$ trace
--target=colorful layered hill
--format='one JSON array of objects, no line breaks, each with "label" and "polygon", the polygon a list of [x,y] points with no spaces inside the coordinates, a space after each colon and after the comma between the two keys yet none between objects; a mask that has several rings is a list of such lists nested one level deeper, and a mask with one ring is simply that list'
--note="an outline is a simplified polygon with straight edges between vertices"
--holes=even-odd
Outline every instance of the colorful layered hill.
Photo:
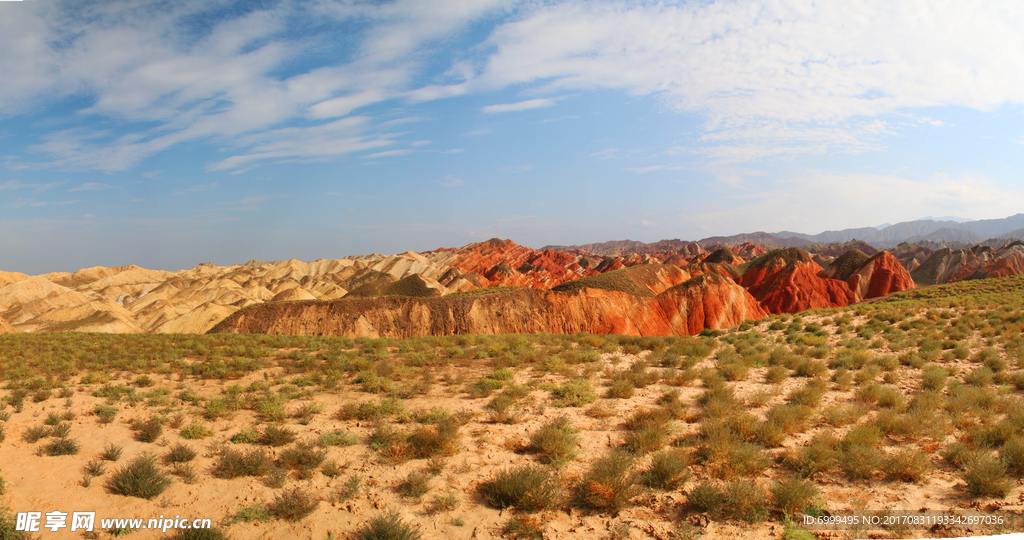
[{"label": "colorful layered hill", "polygon": [[940,249],[931,254],[928,258],[912,271],[911,275],[918,284],[925,285],[943,284],[970,279],[978,279],[990,277],[999,277],[1024,273],[1024,245],[1019,240],[997,249],[983,245],[976,246],[970,249],[955,250],[947,248]]},{"label": "colorful layered hill", "polygon": [[865,299],[878,297],[894,292],[915,288],[915,284],[910,275],[892,255],[884,251],[870,258],[858,250],[851,251],[837,258],[827,269],[823,269],[805,252],[795,247],[773,251],[750,262],[738,280],[761,304],[764,309],[771,313],[793,313],[810,309],[845,306]]},{"label": "colorful layered hill", "polygon": [[[33,276],[15,272],[0,272],[0,318],[19,331],[77,331],[131,333],[202,333],[242,307],[265,303],[365,297],[398,296],[428,297],[498,287],[526,287],[546,290],[568,281],[628,268],[671,260],[687,265],[689,255],[670,251],[617,257],[532,249],[507,240],[494,239],[458,248],[421,253],[407,252],[394,255],[376,254],[308,262],[293,260],[268,262],[252,260],[240,265],[222,266],[206,263],[175,272],[143,269],[136,266],[87,268],[73,273],[62,272]],[[684,281],[676,277],[673,286]]]},{"label": "colorful layered hill", "polygon": [[237,312],[213,328],[210,332],[226,332],[305,335],[341,335],[357,337],[407,337],[433,335],[529,333],[541,332],[646,335],[694,335],[706,328],[724,328],[767,315],[742,287],[730,279],[711,273],[687,280],[656,295],[639,296],[623,291],[587,287],[566,291],[547,291],[524,287],[488,294],[458,295],[436,298],[394,297],[347,299],[324,302],[297,302],[265,304]]},{"label": "colorful layered hill", "polygon": [[[0,331],[59,331],[200,333],[215,328],[234,331],[270,331],[359,335],[420,335],[424,332],[574,331],[631,333],[643,335],[697,333],[707,328],[719,328],[768,313],[796,312],[816,308],[841,306],[915,287],[915,282],[933,283],[1024,273],[1024,245],[1019,242],[997,249],[981,245],[969,250],[937,250],[911,275],[889,251],[870,254],[853,248],[831,258],[841,245],[819,246],[816,260],[800,247],[770,250],[761,244],[737,243],[732,246],[658,243],[671,249],[605,256],[582,250],[533,249],[507,240],[493,239],[456,248],[388,255],[375,254],[308,262],[252,260],[240,265],[222,266],[206,263],[175,272],[143,269],[136,266],[91,268],[72,273],[53,273],[36,276],[0,271]],[[898,248],[906,255],[924,254],[908,245]],[[278,318],[300,316],[302,323]]]}]

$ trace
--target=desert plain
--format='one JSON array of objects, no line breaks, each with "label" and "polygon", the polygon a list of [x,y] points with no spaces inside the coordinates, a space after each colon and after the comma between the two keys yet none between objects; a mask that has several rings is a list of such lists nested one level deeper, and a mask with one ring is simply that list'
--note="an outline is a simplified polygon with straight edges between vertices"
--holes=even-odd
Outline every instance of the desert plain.
[{"label": "desert plain", "polygon": [[[38,538],[738,538],[954,537],[1024,531],[1024,335],[1024,279],[1018,271],[1021,243],[912,254],[916,266],[889,251],[825,255],[749,244],[708,250],[696,245],[655,253],[595,256],[584,251],[530,250],[508,241],[494,240],[455,250],[303,263],[254,261],[233,267],[200,266],[177,275],[127,267],[38,276],[6,274],[0,298],[7,333],[0,335],[0,465],[3,538],[22,538],[14,526],[17,513],[96,511],[94,532],[39,531]],[[885,513],[998,516],[998,524],[825,528],[804,519]],[[167,532],[128,526],[102,528],[101,518],[210,518],[213,530]]]}]

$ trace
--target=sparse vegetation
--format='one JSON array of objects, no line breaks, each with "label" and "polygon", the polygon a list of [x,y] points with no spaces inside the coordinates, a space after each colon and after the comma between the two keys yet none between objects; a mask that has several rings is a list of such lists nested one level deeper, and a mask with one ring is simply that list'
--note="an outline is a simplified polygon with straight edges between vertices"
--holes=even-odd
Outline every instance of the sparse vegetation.
[{"label": "sparse vegetation", "polygon": [[107,483],[107,489],[116,494],[147,499],[151,499],[161,494],[169,487],[172,481],[166,473],[160,470],[156,463],[156,457],[147,453],[138,456],[126,465],[112,474]]},{"label": "sparse vegetation", "polygon": [[[712,520],[755,523],[768,518],[784,525],[786,538],[805,538],[809,533],[785,520],[802,512],[829,512],[836,482],[864,490],[871,505],[905,489],[939,490],[946,499],[984,505],[1017,492],[1024,476],[1024,403],[1018,394],[1024,387],[1024,301],[1014,296],[1024,290],[1024,277],[997,282],[973,282],[911,291],[841,309],[776,316],[689,338],[585,335],[453,336],[395,339],[265,336],[0,336],[0,435],[43,456],[71,441],[94,453],[92,433],[116,434],[131,426],[136,450],[152,443],[160,448],[154,470],[178,482],[199,484],[210,476],[273,486],[279,495],[305,490],[315,511],[317,499],[364,508],[371,493],[418,521],[427,513],[442,526],[468,522],[455,510],[471,503],[455,491],[487,455],[512,462],[480,483],[481,497],[495,507],[514,510],[483,526],[507,536],[528,538],[545,533],[546,508],[609,520],[604,536],[629,535],[627,526],[617,526],[612,514],[632,504],[651,507],[684,494],[690,505],[652,517],[685,538],[694,512],[706,512]],[[77,475],[112,483],[122,449],[109,442],[100,454],[79,458],[42,458]],[[264,503],[262,517],[255,511],[242,521],[274,520]],[[954,482],[934,483],[936,475],[955,476]],[[294,496],[282,508],[303,507]],[[601,457],[590,454],[600,448],[614,450]]]},{"label": "sparse vegetation", "polygon": [[551,471],[534,465],[526,465],[511,469],[502,470],[492,479],[484,483],[482,487],[486,497],[491,504],[499,508],[514,507],[522,511],[529,512],[554,507],[561,499],[561,488],[557,478]]}]

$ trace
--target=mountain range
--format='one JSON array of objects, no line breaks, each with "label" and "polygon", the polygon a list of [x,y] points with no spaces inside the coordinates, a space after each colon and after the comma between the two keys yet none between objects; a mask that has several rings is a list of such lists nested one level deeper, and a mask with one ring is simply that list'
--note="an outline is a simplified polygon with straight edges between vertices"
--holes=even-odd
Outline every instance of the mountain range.
[{"label": "mountain range", "polygon": [[[893,225],[877,232],[890,239],[911,238],[886,250],[866,239],[843,239],[872,229],[857,229],[785,238],[765,233],[710,238],[699,241],[665,240],[649,244],[629,240],[535,249],[497,238],[460,247],[386,255],[377,254],[311,261],[251,261],[226,267],[207,263],[175,272],[134,267],[99,267],[38,275],[0,271],[0,333],[58,331],[134,333],[271,332],[365,336],[405,336],[454,333],[563,332],[623,333],[641,335],[688,335],[734,325],[770,314],[842,306],[914,287],[1024,273],[1024,244],[1018,240],[1024,213],[1010,218],[963,223],[927,220]],[[976,231],[994,234],[1015,227],[997,237],[965,247]]]}]

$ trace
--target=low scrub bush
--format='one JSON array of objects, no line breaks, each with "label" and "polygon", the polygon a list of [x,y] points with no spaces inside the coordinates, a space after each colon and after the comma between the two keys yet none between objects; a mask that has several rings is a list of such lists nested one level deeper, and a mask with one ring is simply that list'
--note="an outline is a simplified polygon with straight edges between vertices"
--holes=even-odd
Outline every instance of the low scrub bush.
[{"label": "low scrub bush", "polygon": [[482,485],[483,494],[491,504],[499,508],[514,507],[521,511],[530,512],[554,507],[560,502],[561,494],[561,487],[557,477],[548,469],[534,465],[526,465],[515,468],[503,470],[497,473],[495,477]]},{"label": "low scrub bush", "polygon": [[271,459],[265,451],[256,449],[246,452],[225,448],[219,455],[213,467],[214,476],[227,479],[245,476],[260,476],[268,473],[271,467]]},{"label": "low scrub bush", "polygon": [[335,431],[326,432],[320,435],[317,442],[322,446],[350,446],[359,442],[359,438],[354,434],[350,432],[341,430],[333,430]]},{"label": "low scrub bush", "polygon": [[426,458],[437,454],[444,455],[453,455],[458,452],[461,445],[459,430],[460,426],[454,418],[448,417],[433,425],[421,427],[408,436],[407,441],[415,456],[419,458]]},{"label": "low scrub bush", "polygon": [[431,476],[423,471],[412,471],[407,476],[405,480],[398,485],[398,490],[403,496],[418,500],[429,491],[430,487],[429,485]]},{"label": "low scrub bush", "polygon": [[179,443],[170,448],[170,450],[163,456],[163,462],[166,464],[189,462],[195,458],[197,454],[195,450],[183,444]]},{"label": "low scrub bush", "polygon": [[148,443],[152,443],[159,439],[162,433],[163,427],[162,422],[155,417],[145,421],[137,420],[132,422],[131,426],[134,433],[134,438],[138,441]]},{"label": "low scrub bush", "polygon": [[820,493],[818,489],[812,482],[805,479],[791,478],[777,482],[772,486],[771,493],[776,507],[784,516],[791,518],[796,516],[812,505]]},{"label": "low scrub bush", "polygon": [[107,443],[102,450],[99,456],[100,459],[107,461],[115,462],[119,460],[123,452],[123,448],[121,446],[111,443]]},{"label": "low scrub bush", "polygon": [[688,467],[692,464],[692,457],[690,453],[679,449],[657,452],[652,458],[650,466],[642,475],[642,481],[646,486],[664,490],[673,490],[688,480],[690,475]]},{"label": "low scrub bush", "polygon": [[207,427],[194,420],[189,425],[181,429],[179,433],[181,437],[187,440],[193,440],[202,439],[213,435],[213,431]]},{"label": "low scrub bush", "polygon": [[366,524],[357,530],[354,534],[355,540],[417,540],[421,538],[419,527],[406,523],[397,513],[393,512],[378,516],[372,519]]},{"label": "low scrub bush", "polygon": [[275,425],[268,425],[263,431],[258,438],[256,442],[265,445],[274,447],[283,446],[289,444],[295,440],[296,436],[295,432],[288,428]]},{"label": "low scrub bush", "polygon": [[986,453],[981,453],[976,455],[966,463],[961,476],[966,483],[967,491],[976,496],[995,497],[1004,498],[1013,487],[1013,483],[1007,478],[1007,470],[1005,465],[997,459]]},{"label": "low scrub bush", "polygon": [[267,506],[267,510],[270,515],[276,518],[291,521],[297,521],[302,519],[310,514],[315,510],[319,503],[313,496],[301,488],[296,487],[291,489],[283,491],[272,501]]},{"label": "low scrub bush", "polygon": [[543,461],[557,465],[564,464],[576,456],[579,437],[571,425],[571,421],[566,417],[557,417],[548,422],[530,436],[530,448],[540,454]]},{"label": "low scrub bush", "polygon": [[79,442],[75,439],[64,437],[53,439],[43,446],[43,453],[50,456],[74,455],[78,453],[80,448]]},{"label": "low scrub bush", "polygon": [[553,402],[557,407],[580,407],[596,401],[597,395],[589,381],[585,379],[574,379],[554,388],[553,393],[556,398]]},{"label": "low scrub bush", "polygon": [[597,509],[616,511],[630,503],[631,499],[639,493],[639,476],[633,469],[633,459],[630,455],[620,451],[614,451],[595,461],[576,487],[577,498],[583,505]]},{"label": "low scrub bush", "polygon": [[883,470],[889,479],[906,482],[917,482],[926,476],[931,469],[931,462],[929,456],[918,450],[905,449],[907,450],[901,450],[887,457],[883,466]]},{"label": "low scrub bush", "polygon": [[301,473],[306,473],[310,472],[321,464],[326,458],[326,452],[310,444],[301,442],[292,447],[287,448],[280,452],[279,459],[282,466],[289,470],[295,470]]},{"label": "low scrub bush", "polygon": [[172,482],[169,476],[157,466],[155,456],[148,454],[142,454],[123,467],[114,472],[108,481],[107,488],[110,492],[121,495],[148,499],[152,499],[164,492]]}]

